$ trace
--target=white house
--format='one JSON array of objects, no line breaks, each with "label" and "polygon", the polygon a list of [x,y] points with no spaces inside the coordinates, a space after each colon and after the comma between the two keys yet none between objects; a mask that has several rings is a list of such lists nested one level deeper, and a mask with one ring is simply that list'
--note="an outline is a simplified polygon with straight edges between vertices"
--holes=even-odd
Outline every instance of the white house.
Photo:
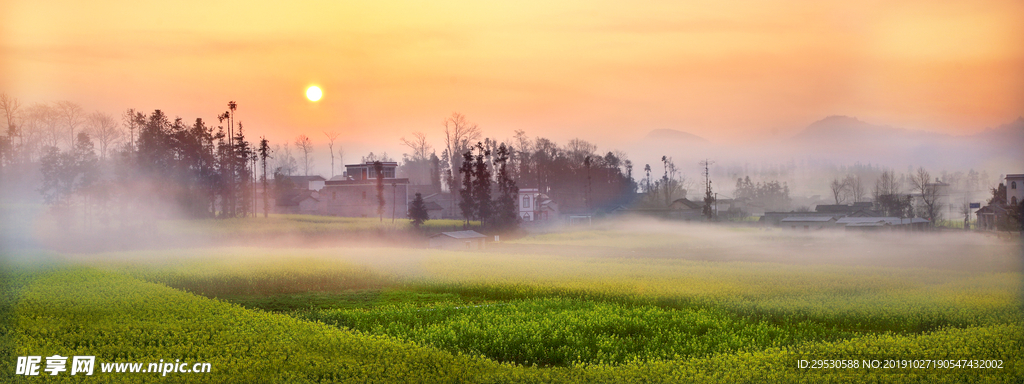
[{"label": "white house", "polygon": [[1005,176],[1005,183],[1007,194],[1007,198],[1006,205],[1015,205],[1024,201],[1024,174],[1009,174]]},{"label": "white house", "polygon": [[519,197],[517,202],[519,209],[519,216],[523,222],[545,221],[558,219],[559,214],[558,205],[551,200],[546,194],[540,193],[537,188],[525,188],[519,190]]}]

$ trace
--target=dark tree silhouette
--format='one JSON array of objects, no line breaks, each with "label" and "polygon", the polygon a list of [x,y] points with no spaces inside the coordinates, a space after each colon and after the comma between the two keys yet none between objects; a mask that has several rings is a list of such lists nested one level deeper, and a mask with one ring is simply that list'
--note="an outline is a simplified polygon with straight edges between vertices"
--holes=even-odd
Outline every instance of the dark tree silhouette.
[{"label": "dark tree silhouette", "polygon": [[462,176],[463,180],[459,191],[460,197],[459,208],[468,226],[469,221],[474,218],[474,214],[476,210],[476,205],[473,180],[473,156],[471,151],[466,151],[462,156],[461,166],[459,172]]},{"label": "dark tree silhouette", "polygon": [[384,190],[384,174],[383,163],[380,161],[373,161],[373,167],[376,174],[376,187],[378,202],[377,212],[381,223],[383,221],[383,217],[385,205]]},{"label": "dark tree silhouette", "polygon": [[408,215],[413,225],[418,229],[420,225],[429,219],[428,211],[422,197],[421,193],[416,193],[414,198],[409,208]]},{"label": "dark tree silhouette", "polygon": [[518,198],[518,188],[509,171],[508,166],[510,152],[508,147],[503,143],[498,147],[495,159],[495,164],[497,168],[497,175],[498,197],[495,202],[495,210],[494,227],[499,230],[504,231],[515,230],[518,226],[519,222],[518,209],[516,202]]},{"label": "dark tree silhouette", "polygon": [[475,208],[475,212],[474,216],[481,221],[481,225],[488,226],[493,217],[493,205],[491,199],[491,173],[488,166],[487,161],[490,158],[491,152],[485,149],[480,142],[475,146],[478,152],[473,163],[473,189],[472,191]]},{"label": "dark tree silhouette", "polygon": [[258,154],[262,164],[262,175],[261,180],[263,188],[263,213],[265,218],[268,217],[269,204],[269,200],[267,188],[268,187],[267,172],[267,165],[268,159],[272,158],[269,142],[265,137],[261,137],[260,144],[258,150]]}]

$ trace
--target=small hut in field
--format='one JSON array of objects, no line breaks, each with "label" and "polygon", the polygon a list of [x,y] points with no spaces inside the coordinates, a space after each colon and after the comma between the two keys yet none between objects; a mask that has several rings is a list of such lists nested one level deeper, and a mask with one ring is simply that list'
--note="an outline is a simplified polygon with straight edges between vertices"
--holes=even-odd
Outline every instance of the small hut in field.
[{"label": "small hut in field", "polygon": [[484,248],[485,240],[486,236],[470,229],[465,231],[443,232],[430,237],[429,240],[429,247],[434,249],[455,250],[475,250]]}]

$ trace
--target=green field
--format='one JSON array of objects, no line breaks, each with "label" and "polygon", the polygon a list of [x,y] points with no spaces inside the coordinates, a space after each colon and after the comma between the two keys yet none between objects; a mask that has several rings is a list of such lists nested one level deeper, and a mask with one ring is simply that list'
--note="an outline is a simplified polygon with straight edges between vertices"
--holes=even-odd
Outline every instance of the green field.
[{"label": "green field", "polygon": [[[85,379],[66,375],[22,378],[26,381],[124,382],[554,382],[807,382],[971,382],[1018,383],[1024,380],[1024,304],[1019,240],[998,239],[975,234],[898,236],[766,231],[744,228],[669,225],[647,222],[532,235],[473,253],[384,246],[250,247],[213,247],[67,254],[44,251],[21,251],[5,255],[0,312],[4,377],[12,377],[17,356],[96,355],[98,362],[153,362],[165,359],[211,363],[211,374],[99,373]],[[800,359],[881,360],[1002,360],[1002,368],[863,368],[813,370],[796,368]]]}]

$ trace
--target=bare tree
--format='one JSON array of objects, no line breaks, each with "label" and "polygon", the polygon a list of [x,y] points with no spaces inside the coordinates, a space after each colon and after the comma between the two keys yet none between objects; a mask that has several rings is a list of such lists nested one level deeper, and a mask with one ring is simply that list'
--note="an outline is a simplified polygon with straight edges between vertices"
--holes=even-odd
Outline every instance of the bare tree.
[{"label": "bare tree", "polygon": [[834,197],[836,205],[844,203],[846,199],[846,191],[848,187],[846,181],[846,179],[842,180],[838,178],[834,178],[830,185],[830,189]]},{"label": "bare tree", "polygon": [[597,146],[584,140],[576,138],[568,142],[565,148],[566,153],[570,160],[570,166],[577,168],[582,168],[585,157],[592,156],[597,149]]},{"label": "bare tree", "polygon": [[972,211],[969,200],[965,194],[963,202],[959,205],[959,213],[963,215],[964,219],[963,228],[965,230],[970,230],[970,219]]},{"label": "bare tree", "polygon": [[850,174],[842,181],[846,184],[848,196],[852,199],[854,203],[859,202],[864,199],[866,193],[864,189],[863,183],[858,175]]},{"label": "bare tree", "polygon": [[427,142],[425,136],[422,132],[414,132],[413,134],[414,140],[409,140],[404,137],[400,139],[402,144],[408,147],[412,150],[412,160],[417,161],[427,160],[431,152],[432,148]]},{"label": "bare tree", "polygon": [[55,108],[59,117],[60,121],[69,132],[69,147],[73,147],[75,142],[75,129],[83,123],[84,119],[84,113],[81,106],[71,101],[60,101],[55,104]]},{"label": "bare tree", "polygon": [[118,127],[113,117],[107,114],[97,111],[87,117],[87,128],[92,137],[99,143],[99,148],[100,160],[105,159],[110,149],[112,149],[123,136],[122,132]]},{"label": "bare tree", "polygon": [[873,192],[872,192],[875,205],[874,208],[882,211],[884,215],[904,217],[908,214],[907,210],[908,200],[901,196],[902,190],[901,182],[893,171],[885,170],[876,181]]},{"label": "bare tree", "polygon": [[[463,160],[461,155],[469,150],[472,142],[478,140],[481,135],[481,131],[477,125],[467,121],[464,115],[458,113],[454,113],[443,121],[444,129],[446,149],[450,158],[449,170],[456,170],[460,168]],[[454,192],[459,190],[462,186],[449,185],[449,190]],[[452,178],[453,182],[450,184],[456,184],[460,182],[457,178]]]},{"label": "bare tree", "polygon": [[899,181],[893,171],[885,170],[882,173],[876,181],[874,190],[873,192],[874,198],[877,202],[880,196],[893,195],[899,195],[901,192],[901,186]]},{"label": "bare tree", "polygon": [[58,113],[53,106],[43,103],[37,103],[28,108],[27,112],[30,129],[38,134],[43,146],[53,147],[57,147],[62,136]]},{"label": "bare tree", "polygon": [[915,191],[920,194],[921,204],[919,207],[920,214],[930,220],[934,226],[941,212],[939,197],[940,192],[937,183],[932,182],[930,174],[923,167],[919,167],[917,171],[911,176],[911,183]]},{"label": "bare tree", "polygon": [[14,137],[22,135],[18,132],[17,121],[20,116],[20,112],[19,110],[21,105],[19,100],[6,94],[0,94],[0,110],[3,111],[7,125],[6,129],[6,133],[9,139],[13,140]]},{"label": "bare tree", "polygon": [[298,172],[298,167],[297,162],[292,153],[289,145],[286,141],[283,146],[279,144],[275,144],[271,152],[277,155],[271,158],[274,159],[271,173],[279,173],[282,175],[290,176]]},{"label": "bare tree", "polygon": [[129,151],[134,151],[135,147],[135,143],[136,131],[140,130],[143,122],[144,117],[141,112],[139,112],[132,108],[128,108],[121,116],[122,120],[122,124],[128,131],[128,147]]},{"label": "bare tree", "polygon": [[323,132],[327,138],[329,142],[328,141],[329,146],[329,150],[331,157],[331,176],[327,179],[333,178],[335,173],[334,170],[334,154],[333,145],[339,134],[337,131],[331,131],[329,132],[325,131]]},{"label": "bare tree", "polygon": [[310,171],[312,167],[312,156],[313,146],[310,138],[305,135],[300,134],[295,140],[295,145],[302,151],[303,155],[303,168],[305,176],[309,176]]},{"label": "bare tree", "polygon": [[516,130],[514,137],[515,141],[510,155],[513,166],[513,179],[517,179],[526,175],[527,172],[531,165],[532,142],[523,130]]}]

